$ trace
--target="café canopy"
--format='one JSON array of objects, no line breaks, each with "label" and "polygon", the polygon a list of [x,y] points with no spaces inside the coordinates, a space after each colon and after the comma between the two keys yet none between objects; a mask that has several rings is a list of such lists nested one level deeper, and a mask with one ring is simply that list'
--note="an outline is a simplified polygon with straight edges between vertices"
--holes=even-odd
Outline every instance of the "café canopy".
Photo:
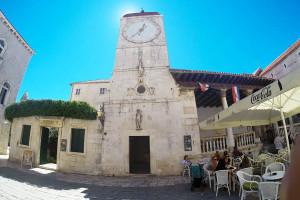
[{"label": "caf\u00e9 canopy", "polygon": [[[292,116],[300,112],[300,66],[287,75],[243,99],[224,110],[199,123],[200,129],[202,130],[219,129],[231,127],[248,126],[265,125],[282,120],[283,122],[286,140],[288,141],[287,131],[286,129],[285,118]],[[290,148],[288,143],[288,152]]]}]

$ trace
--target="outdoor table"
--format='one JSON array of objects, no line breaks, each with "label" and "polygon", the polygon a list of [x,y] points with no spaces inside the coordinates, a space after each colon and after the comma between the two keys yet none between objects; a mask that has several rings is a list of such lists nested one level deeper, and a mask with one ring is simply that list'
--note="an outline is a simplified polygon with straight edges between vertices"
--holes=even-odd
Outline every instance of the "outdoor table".
[{"label": "outdoor table", "polygon": [[[284,177],[285,171],[274,171],[272,172],[271,173],[271,174],[269,172],[264,174],[263,176],[262,174],[262,178],[265,180],[274,181],[282,179]],[[276,173],[276,175],[272,175],[272,174]]]}]

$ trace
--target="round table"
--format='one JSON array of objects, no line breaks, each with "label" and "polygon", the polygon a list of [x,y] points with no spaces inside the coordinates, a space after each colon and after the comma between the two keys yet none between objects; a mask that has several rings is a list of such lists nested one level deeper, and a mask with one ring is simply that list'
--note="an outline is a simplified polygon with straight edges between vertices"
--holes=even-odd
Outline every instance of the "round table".
[{"label": "round table", "polygon": [[263,179],[265,180],[274,181],[282,179],[284,177],[285,171],[273,171],[271,174],[277,173],[275,174],[277,175],[271,175],[269,174],[271,173],[266,173],[263,175],[262,176]]}]

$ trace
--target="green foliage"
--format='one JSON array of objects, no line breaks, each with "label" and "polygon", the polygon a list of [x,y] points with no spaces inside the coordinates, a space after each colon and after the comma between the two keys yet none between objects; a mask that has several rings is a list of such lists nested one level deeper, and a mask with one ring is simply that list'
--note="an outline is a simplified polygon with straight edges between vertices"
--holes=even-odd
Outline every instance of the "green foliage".
[{"label": "green foliage", "polygon": [[48,163],[56,163],[56,159],[53,157],[48,157],[47,160]]},{"label": "green foliage", "polygon": [[4,117],[11,122],[12,122],[14,118],[22,117],[35,116],[62,116],[68,118],[95,120],[97,117],[97,110],[89,105],[88,103],[84,102],[77,101],[47,100],[25,100],[27,101],[22,101],[18,103],[14,103],[8,106],[5,110]]}]

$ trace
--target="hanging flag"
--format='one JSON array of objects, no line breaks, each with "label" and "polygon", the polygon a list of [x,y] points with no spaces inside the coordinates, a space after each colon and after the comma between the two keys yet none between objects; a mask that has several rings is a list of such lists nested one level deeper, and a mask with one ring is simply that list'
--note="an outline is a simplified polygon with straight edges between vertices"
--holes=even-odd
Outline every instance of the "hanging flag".
[{"label": "hanging flag", "polygon": [[207,91],[210,87],[210,85],[208,84],[201,84],[199,81],[198,83],[200,88],[202,92],[203,92]]},{"label": "hanging flag", "polygon": [[240,101],[240,97],[239,88],[238,86],[232,86],[232,91],[233,99],[234,103],[238,101]]}]

